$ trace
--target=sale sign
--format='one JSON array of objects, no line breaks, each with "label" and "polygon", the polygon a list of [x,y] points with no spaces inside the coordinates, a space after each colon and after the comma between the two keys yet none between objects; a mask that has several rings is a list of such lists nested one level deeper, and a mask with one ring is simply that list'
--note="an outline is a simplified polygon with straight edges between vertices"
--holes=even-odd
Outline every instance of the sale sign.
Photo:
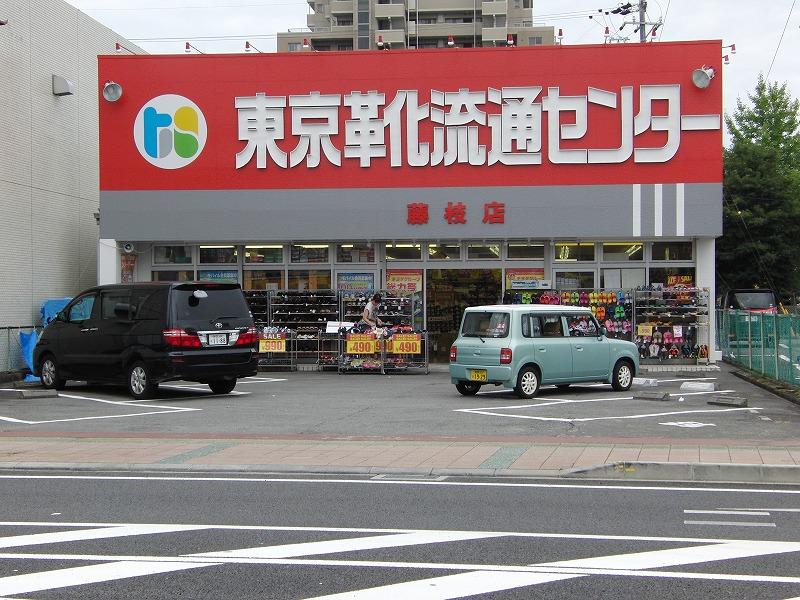
[{"label": "sale sign", "polygon": [[422,291],[423,283],[423,274],[422,270],[412,269],[389,269],[386,275],[386,289],[396,295],[401,296],[409,295]]},{"label": "sale sign", "polygon": [[379,352],[379,343],[375,336],[371,334],[348,334],[346,337],[345,353],[350,354],[373,354]]},{"label": "sale sign", "polygon": [[386,353],[401,354],[421,354],[422,350],[421,338],[421,334],[395,334],[387,343]]},{"label": "sale sign", "polygon": [[259,341],[259,353],[284,353],[287,351],[286,346],[286,333],[271,333],[269,334],[263,334],[261,339]]}]

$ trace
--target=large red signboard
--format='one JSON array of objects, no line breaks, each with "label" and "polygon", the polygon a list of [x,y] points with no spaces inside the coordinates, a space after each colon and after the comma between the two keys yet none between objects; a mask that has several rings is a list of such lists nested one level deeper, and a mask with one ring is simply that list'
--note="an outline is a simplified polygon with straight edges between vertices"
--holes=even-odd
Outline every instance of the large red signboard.
[{"label": "large red signboard", "polygon": [[[187,190],[582,185],[644,183],[720,183],[722,172],[722,123],[721,42],[705,42],[368,52],[166,56],[100,56],[100,82],[114,81],[122,85],[123,95],[116,103],[100,99],[101,190]],[[705,90],[692,85],[691,72],[704,64],[715,68],[716,76]]]}]

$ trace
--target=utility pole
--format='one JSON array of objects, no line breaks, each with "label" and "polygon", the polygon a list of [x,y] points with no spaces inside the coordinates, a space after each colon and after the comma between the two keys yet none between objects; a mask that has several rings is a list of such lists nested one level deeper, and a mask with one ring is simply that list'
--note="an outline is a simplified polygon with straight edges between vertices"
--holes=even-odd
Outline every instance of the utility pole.
[{"label": "utility pole", "polygon": [[645,0],[640,0],[639,5],[639,35],[641,44],[646,42],[647,34],[645,19],[646,19],[646,6],[647,4]]}]

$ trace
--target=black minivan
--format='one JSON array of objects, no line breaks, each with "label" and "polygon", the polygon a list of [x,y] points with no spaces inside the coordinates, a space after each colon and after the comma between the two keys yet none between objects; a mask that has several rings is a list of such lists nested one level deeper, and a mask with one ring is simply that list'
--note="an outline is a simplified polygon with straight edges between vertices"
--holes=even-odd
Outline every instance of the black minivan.
[{"label": "black minivan", "polygon": [[214,393],[224,394],[233,391],[237,379],[257,374],[259,335],[239,284],[191,282],[179,283],[151,282],[147,283],[103,285],[84,291],[73,299],[44,330],[34,352],[34,370],[46,388],[63,389],[67,380],[112,383],[126,382],[130,395],[137,399],[153,398],[160,382],[180,379],[208,384]]}]

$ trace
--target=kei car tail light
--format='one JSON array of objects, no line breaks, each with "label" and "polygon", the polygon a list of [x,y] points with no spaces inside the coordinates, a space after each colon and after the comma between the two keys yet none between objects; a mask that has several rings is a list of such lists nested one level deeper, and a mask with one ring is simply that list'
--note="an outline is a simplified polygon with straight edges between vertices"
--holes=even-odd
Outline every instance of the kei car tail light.
[{"label": "kei car tail light", "polygon": [[510,364],[512,361],[512,350],[509,348],[501,348],[500,355],[500,364]]},{"label": "kei car tail light", "polygon": [[248,327],[246,330],[241,332],[235,344],[237,346],[243,346],[254,345],[258,344],[259,337],[259,333],[257,328],[253,327]]},{"label": "kei car tail light", "polygon": [[449,358],[450,362],[456,362],[457,360],[457,348],[456,346],[452,346],[450,350],[450,353]]},{"label": "kei car tail light", "polygon": [[201,343],[197,333],[191,333],[179,328],[168,329],[162,330],[162,336],[167,345],[174,348],[201,348]]}]

